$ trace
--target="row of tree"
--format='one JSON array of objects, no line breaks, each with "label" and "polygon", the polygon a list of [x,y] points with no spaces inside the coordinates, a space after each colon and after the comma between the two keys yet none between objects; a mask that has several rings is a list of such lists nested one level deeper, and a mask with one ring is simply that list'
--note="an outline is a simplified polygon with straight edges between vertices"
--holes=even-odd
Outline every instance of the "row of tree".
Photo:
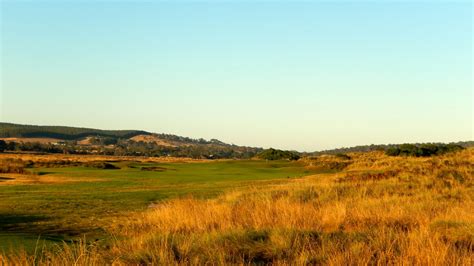
[{"label": "row of tree", "polygon": [[46,126],[24,125],[9,123],[0,123],[0,138],[7,138],[13,137],[17,138],[26,137],[31,138],[35,137],[44,138],[56,138],[66,140],[77,140],[89,136],[98,136],[118,138],[128,138],[142,134],[152,134],[148,132],[137,130],[103,130],[87,128],[70,127],[60,126]]},{"label": "row of tree", "polygon": [[74,141],[66,141],[58,144],[31,142],[6,142],[0,139],[0,152],[7,151],[22,151],[44,153],[82,154],[94,154],[124,156],[140,156],[159,157],[163,156],[182,157],[197,158],[220,159],[227,158],[248,159],[253,157],[263,149],[257,148],[227,145],[226,146],[214,144],[194,145],[189,145],[173,147],[169,146],[161,146],[154,143],[138,142],[127,140],[118,140],[114,145],[79,145]]},{"label": "row of tree", "polygon": [[[320,151],[316,152],[307,153],[303,153],[303,155],[310,156],[315,156],[323,154],[340,154],[352,152],[359,152],[382,151],[386,151],[393,148],[397,149],[399,147],[406,144],[382,144],[375,145],[374,143],[370,145],[363,145],[351,147],[346,147]],[[439,143],[423,143],[407,144],[408,145],[414,145],[418,147],[422,145],[455,145],[460,146],[465,148],[474,146],[474,141],[462,141],[460,142],[456,142],[447,144]]]},{"label": "row of tree", "polygon": [[451,152],[455,152],[464,149],[462,146],[454,144],[423,144],[419,145],[411,144],[403,144],[397,146],[388,148],[385,153],[390,156],[405,156],[426,157],[440,155]]},{"label": "row of tree", "polygon": [[[50,143],[20,142],[6,142],[0,139],[0,152],[7,151],[22,151],[46,153],[85,154],[97,154],[123,156],[142,156],[159,157],[164,156],[198,158],[219,159],[227,158],[246,159],[256,157],[266,160],[297,160],[303,155],[297,152],[270,149],[264,150],[260,148],[246,147],[226,144],[222,144],[217,141],[189,145],[171,146],[162,146],[152,142],[137,142],[126,139],[106,138],[93,138],[90,142],[94,145],[78,145],[76,141],[66,141],[54,144]],[[408,156],[423,157],[439,155],[464,149],[464,146],[457,144],[444,144],[430,143],[426,144],[408,144],[372,147],[377,150],[383,150],[388,156]],[[338,148],[338,153],[326,152],[326,154],[341,154]]]}]

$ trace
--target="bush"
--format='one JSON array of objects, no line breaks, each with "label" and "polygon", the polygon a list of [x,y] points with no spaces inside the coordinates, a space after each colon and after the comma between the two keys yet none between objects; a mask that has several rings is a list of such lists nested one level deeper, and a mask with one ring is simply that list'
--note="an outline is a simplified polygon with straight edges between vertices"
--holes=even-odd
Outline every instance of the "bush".
[{"label": "bush", "polygon": [[0,140],[0,152],[2,152],[6,150],[7,148],[7,144],[4,140]]},{"label": "bush", "polygon": [[346,154],[342,153],[339,153],[335,154],[335,157],[345,160],[351,160],[352,158]]},{"label": "bush", "polygon": [[111,170],[119,169],[121,168],[110,163],[104,162],[92,162],[85,165],[88,167],[96,168],[100,169]]},{"label": "bush", "polygon": [[385,153],[387,154],[385,155],[392,156],[398,156],[400,153],[400,148],[396,147],[391,147],[387,149]]},{"label": "bush", "polygon": [[422,157],[426,157],[445,154],[446,153],[459,151],[465,148],[459,145],[451,144],[423,144],[419,145],[411,144],[404,144],[397,146],[388,148],[385,153],[386,155],[391,156],[407,156]]},{"label": "bush", "polygon": [[271,148],[266,150],[265,150],[257,155],[258,158],[268,160],[297,160],[301,157],[297,154],[289,151],[278,150]]}]

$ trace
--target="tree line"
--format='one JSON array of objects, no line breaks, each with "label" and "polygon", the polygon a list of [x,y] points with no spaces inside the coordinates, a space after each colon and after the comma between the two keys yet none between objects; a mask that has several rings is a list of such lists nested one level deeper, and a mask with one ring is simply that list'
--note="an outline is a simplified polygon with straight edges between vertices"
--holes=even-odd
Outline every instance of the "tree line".
[{"label": "tree line", "polygon": [[58,153],[67,154],[93,154],[123,156],[136,156],[159,157],[163,156],[214,159],[227,159],[231,158],[242,159],[248,159],[252,158],[263,149],[259,148],[247,147],[242,146],[210,144],[190,145],[186,145],[173,147],[169,146],[161,146],[151,142],[137,142],[125,139],[114,139],[115,143],[111,144],[109,140],[101,141],[95,140],[93,145],[78,145],[76,141],[65,141],[58,144],[33,142],[6,142],[0,139],[0,152],[6,151],[17,152]]},{"label": "tree line", "polygon": [[390,156],[407,156],[422,157],[426,157],[445,154],[451,152],[455,152],[464,149],[461,145],[453,144],[435,144],[430,143],[426,144],[422,144],[418,145],[414,144],[404,144],[388,148],[385,153]]},{"label": "tree line", "polygon": [[403,145],[413,145],[419,147],[423,145],[436,145],[440,146],[447,145],[454,145],[459,146],[465,148],[474,146],[474,141],[462,141],[458,142],[455,142],[447,144],[443,143],[425,143],[403,144],[380,144],[362,145],[351,147],[345,147],[333,149],[314,152],[306,153],[302,153],[302,155],[309,156],[315,156],[325,154],[332,154],[332,155],[348,153],[353,152],[360,152],[381,151],[385,152],[388,150],[393,148],[396,149]]}]

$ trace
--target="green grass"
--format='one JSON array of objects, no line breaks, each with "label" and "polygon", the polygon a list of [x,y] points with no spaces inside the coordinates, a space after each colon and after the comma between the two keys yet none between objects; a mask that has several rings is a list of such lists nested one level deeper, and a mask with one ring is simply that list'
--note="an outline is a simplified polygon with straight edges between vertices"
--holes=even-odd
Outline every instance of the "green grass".
[{"label": "green grass", "polygon": [[[122,168],[117,170],[108,170],[85,167],[41,168],[29,169],[44,176],[56,176],[81,181],[62,183],[0,186],[0,251],[23,245],[31,251],[37,243],[39,237],[49,243],[65,240],[76,239],[85,235],[88,238],[104,238],[104,228],[116,218],[124,215],[128,212],[144,210],[152,203],[172,198],[191,196],[201,198],[215,197],[226,190],[238,187],[255,185],[259,182],[271,180],[277,182],[284,179],[304,176],[312,173],[296,162],[278,161],[218,161],[220,162],[190,163],[144,163],[118,162],[113,164]],[[141,167],[160,167],[161,171],[143,171]]]}]

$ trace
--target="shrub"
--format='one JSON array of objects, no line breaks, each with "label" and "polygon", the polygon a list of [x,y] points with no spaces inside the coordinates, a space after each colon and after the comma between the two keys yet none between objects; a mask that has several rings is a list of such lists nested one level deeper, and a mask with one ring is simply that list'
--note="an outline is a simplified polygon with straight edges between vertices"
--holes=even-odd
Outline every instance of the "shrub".
[{"label": "shrub", "polygon": [[407,156],[422,157],[426,157],[445,154],[446,153],[459,151],[464,149],[462,146],[454,144],[423,144],[419,145],[411,144],[402,144],[402,145],[391,147],[386,150],[385,154],[389,156]]},{"label": "shrub", "polygon": [[111,170],[120,169],[120,167],[118,167],[110,163],[104,162],[92,162],[85,165],[88,167],[96,168],[100,169]]},{"label": "shrub", "polygon": [[339,153],[335,154],[335,157],[345,160],[351,160],[352,158],[346,154],[342,153]]},{"label": "shrub", "polygon": [[297,154],[289,151],[278,150],[271,148],[266,150],[265,150],[257,155],[258,158],[268,160],[297,160],[301,157]]},{"label": "shrub", "polygon": [[4,140],[0,140],[0,152],[2,152],[7,149],[7,144]]}]

